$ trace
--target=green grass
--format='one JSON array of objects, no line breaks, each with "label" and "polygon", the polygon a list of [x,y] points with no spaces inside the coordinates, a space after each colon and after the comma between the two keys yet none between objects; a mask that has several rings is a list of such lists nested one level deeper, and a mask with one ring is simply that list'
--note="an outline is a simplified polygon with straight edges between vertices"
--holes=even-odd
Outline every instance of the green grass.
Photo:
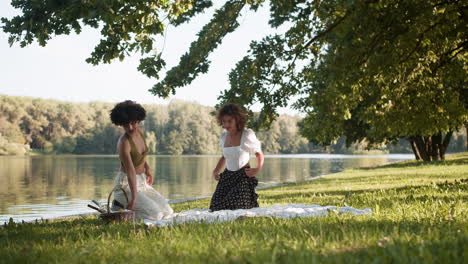
[{"label": "green grass", "polygon": [[[393,164],[380,167],[349,170],[312,181],[259,191],[261,206],[292,203],[349,206],[357,208],[372,208],[373,215],[356,216],[331,213],[327,216],[311,218],[298,218],[287,220],[268,217],[243,219],[230,222],[210,224],[194,223],[162,228],[147,228],[141,224],[121,224],[105,225],[93,216],[63,220],[21,224],[11,223],[0,229],[0,263],[153,263],[324,263],[463,263],[468,257],[468,219],[467,210],[468,188],[468,152],[447,157],[446,161],[427,163],[411,161]],[[209,199],[173,205],[176,211],[208,207]]]},{"label": "green grass", "polygon": [[31,156],[46,155],[50,154],[42,150],[38,149],[30,149],[32,150],[27,150],[25,154],[26,155]]}]

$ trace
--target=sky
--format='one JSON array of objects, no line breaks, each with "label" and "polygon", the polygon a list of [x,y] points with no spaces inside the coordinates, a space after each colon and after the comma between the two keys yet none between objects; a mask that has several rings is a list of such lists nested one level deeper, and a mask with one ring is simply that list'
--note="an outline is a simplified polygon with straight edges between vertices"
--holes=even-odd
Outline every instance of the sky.
[{"label": "sky", "polygon": [[[35,43],[21,49],[17,43],[10,47],[8,43],[8,35],[0,30],[0,94],[20,96],[27,96],[78,102],[102,101],[107,102],[117,102],[129,99],[146,104],[167,104],[173,99],[178,99],[197,102],[209,106],[214,106],[221,91],[229,87],[228,74],[238,61],[245,55],[252,40],[259,40],[275,31],[268,26],[269,13],[267,4],[255,12],[244,8],[240,20],[240,27],[233,33],[226,36],[222,43],[208,58],[212,62],[208,73],[197,77],[191,84],[185,87],[176,89],[176,95],[166,99],[158,98],[148,91],[158,80],[148,78],[137,70],[140,57],[137,53],[121,62],[115,59],[111,64],[102,64],[94,66],[85,62],[100,39],[99,30],[86,27],[80,35],[73,34],[58,36],[51,39],[46,46],[42,47]],[[157,50],[163,50],[163,57],[166,61],[166,71],[178,64],[181,55],[187,51],[191,42],[196,39],[196,35],[210,19],[215,9],[220,7],[223,1],[214,1],[216,5],[184,25],[176,28],[169,25],[166,33],[165,42],[163,37],[158,37]],[[20,13],[10,5],[11,1],[0,1],[0,17],[10,18]],[[297,111],[287,108],[281,108],[279,113],[297,114]],[[254,105],[253,110],[260,111],[260,105]]]}]

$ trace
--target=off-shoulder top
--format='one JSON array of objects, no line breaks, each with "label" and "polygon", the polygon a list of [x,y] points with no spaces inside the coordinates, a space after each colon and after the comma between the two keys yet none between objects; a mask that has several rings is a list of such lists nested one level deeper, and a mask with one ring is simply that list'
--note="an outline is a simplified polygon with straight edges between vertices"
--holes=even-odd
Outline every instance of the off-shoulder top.
[{"label": "off-shoulder top", "polygon": [[228,132],[224,130],[220,138],[220,146],[222,150],[223,155],[226,160],[226,166],[229,171],[236,171],[248,164],[250,157],[250,153],[254,153],[261,152],[261,144],[257,137],[252,129],[244,129],[241,136],[240,145],[238,146],[224,147],[225,142]]}]

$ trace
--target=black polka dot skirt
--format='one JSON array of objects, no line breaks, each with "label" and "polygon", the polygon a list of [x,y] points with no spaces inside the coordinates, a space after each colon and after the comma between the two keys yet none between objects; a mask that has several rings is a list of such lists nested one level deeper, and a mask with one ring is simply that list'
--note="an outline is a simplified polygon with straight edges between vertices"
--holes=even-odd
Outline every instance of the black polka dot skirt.
[{"label": "black polka dot skirt", "polygon": [[222,174],[221,172],[219,181],[210,203],[210,210],[213,211],[223,210],[248,209],[256,207],[259,207],[257,200],[258,198],[255,188],[258,184],[258,180],[255,178],[251,178],[246,175],[244,167],[237,171],[230,171],[226,169]]}]

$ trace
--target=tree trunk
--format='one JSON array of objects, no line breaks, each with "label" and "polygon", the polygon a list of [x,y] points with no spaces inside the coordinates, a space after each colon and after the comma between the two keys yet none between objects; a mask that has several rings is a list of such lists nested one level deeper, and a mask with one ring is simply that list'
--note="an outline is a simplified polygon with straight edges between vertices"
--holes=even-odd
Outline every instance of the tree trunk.
[{"label": "tree trunk", "polygon": [[415,136],[414,139],[415,139],[416,147],[419,153],[422,160],[425,161],[431,161],[429,153],[428,155],[427,142],[427,138],[425,138],[421,136]]},{"label": "tree trunk", "polygon": [[441,160],[443,160],[445,159],[445,155],[446,151],[451,139],[453,132],[454,131],[451,131],[446,134],[444,139],[443,140],[441,148]]},{"label": "tree trunk", "polygon": [[420,160],[422,159],[417,147],[415,141],[413,137],[412,136],[409,140],[416,160]]},{"label": "tree trunk", "polygon": [[424,137],[422,136],[414,136],[410,138],[410,143],[417,161],[418,160],[429,161],[441,160],[445,160],[445,154],[453,132],[451,131],[444,136],[441,133],[436,135],[428,136]]},{"label": "tree trunk", "polygon": [[442,160],[442,155],[441,151],[442,143],[442,134],[439,133],[439,134],[431,136],[431,156],[432,160]]}]

